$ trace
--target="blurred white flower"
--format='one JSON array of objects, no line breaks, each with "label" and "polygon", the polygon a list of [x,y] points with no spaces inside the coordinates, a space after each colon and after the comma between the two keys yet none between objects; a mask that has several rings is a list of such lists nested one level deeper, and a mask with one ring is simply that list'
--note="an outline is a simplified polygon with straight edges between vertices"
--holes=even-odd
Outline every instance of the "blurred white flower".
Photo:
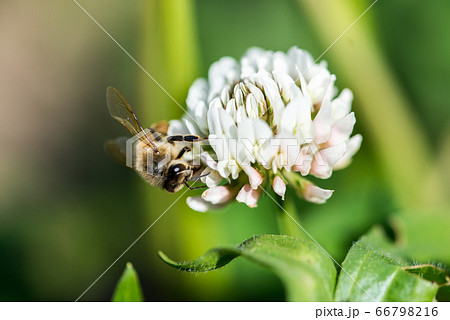
[{"label": "blurred white flower", "polygon": [[325,203],[331,196],[334,191],[332,190],[328,190],[320,188],[309,182],[306,182],[303,191],[303,197],[307,200],[311,202],[321,204],[321,203]]},{"label": "blurred white flower", "polygon": [[[329,178],[334,170],[345,168],[362,143],[361,135],[351,136],[356,119],[351,109],[353,94],[348,88],[339,93],[335,85],[336,77],[328,71],[326,62],[315,63],[310,53],[293,46],[287,53],[267,51],[259,48],[250,48],[239,61],[227,56],[212,64],[207,79],[199,79],[194,82],[189,91],[187,99],[188,115],[184,115],[182,119],[170,121],[168,134],[193,134],[208,138],[209,145],[203,146],[201,157],[205,165],[202,180],[210,189],[206,190],[201,197],[188,198],[188,203],[194,210],[203,211],[212,206],[222,205],[234,199],[255,208],[263,185],[271,185],[275,193],[284,199],[286,184],[292,185],[306,200],[321,204],[331,197],[332,191],[320,189],[304,178],[309,175],[324,179]],[[217,187],[222,181],[232,184]],[[248,182],[240,178],[247,175]]]}]

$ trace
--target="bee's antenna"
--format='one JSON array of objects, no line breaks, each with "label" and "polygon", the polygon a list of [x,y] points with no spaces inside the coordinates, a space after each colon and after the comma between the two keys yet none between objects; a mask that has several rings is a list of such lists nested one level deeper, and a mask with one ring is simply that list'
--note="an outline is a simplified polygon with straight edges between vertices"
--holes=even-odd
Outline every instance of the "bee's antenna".
[{"label": "bee's antenna", "polygon": [[207,176],[212,172],[209,172],[205,174],[199,176],[193,177],[185,181],[191,182],[190,181],[198,180],[203,177]]},{"label": "bee's antenna", "polygon": [[208,188],[207,185],[196,187],[191,187],[187,182],[186,180],[185,183],[186,187],[188,187],[188,189],[193,190],[203,189]]}]

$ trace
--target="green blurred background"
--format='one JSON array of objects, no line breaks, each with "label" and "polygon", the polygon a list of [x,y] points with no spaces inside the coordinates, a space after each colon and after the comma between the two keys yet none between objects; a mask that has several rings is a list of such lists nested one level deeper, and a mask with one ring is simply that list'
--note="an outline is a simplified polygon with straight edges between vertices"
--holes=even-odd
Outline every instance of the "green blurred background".
[{"label": "green blurred background", "polygon": [[[126,134],[125,130],[108,115],[105,100],[105,88],[112,84],[125,95],[144,124],[180,117],[183,111],[72,1],[48,0],[41,1],[1,0],[0,5],[0,89],[1,97],[0,137],[2,149],[0,162],[0,301],[74,300],[178,197],[150,187],[131,171],[118,165],[106,155],[102,146],[107,139]],[[355,131],[365,136],[362,148],[349,168],[335,173],[331,179],[319,182],[321,186],[337,190],[326,205],[313,205],[298,199],[296,218],[340,263],[353,242],[378,222],[404,251],[417,261],[450,264],[449,182],[450,178],[450,89],[450,1],[380,0],[322,57],[337,76],[337,87],[350,87],[356,96],[353,105],[358,120]],[[194,78],[207,75],[209,64],[225,55],[238,58],[251,46],[284,51],[294,45],[307,50],[316,58],[373,2],[352,0],[232,1],[157,1],[79,0],[80,4],[182,105]],[[256,234],[278,232],[275,206],[269,198],[263,198],[254,211],[236,203],[218,212],[200,214],[187,209],[184,196],[158,221],[150,231],[89,290],[82,300],[107,301],[127,261],[132,261],[140,276],[147,301],[224,301],[284,300],[283,288],[276,277],[264,269],[243,259],[235,261],[220,271],[196,275],[179,272],[165,265],[156,255],[158,248],[178,260],[194,258],[215,245],[235,245]]]}]

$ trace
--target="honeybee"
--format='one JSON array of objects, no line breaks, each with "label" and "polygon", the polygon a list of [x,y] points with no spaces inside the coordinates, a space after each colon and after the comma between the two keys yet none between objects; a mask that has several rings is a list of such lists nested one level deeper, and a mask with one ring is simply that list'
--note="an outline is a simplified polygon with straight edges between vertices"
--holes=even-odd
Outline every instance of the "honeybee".
[{"label": "honeybee", "polygon": [[[206,140],[194,135],[167,135],[168,126],[167,122],[161,122],[156,124],[145,130],[141,125],[131,107],[120,92],[116,89],[108,86],[106,94],[107,105],[110,115],[119,122],[134,136],[138,138],[133,147],[134,154],[131,165],[141,177],[153,186],[160,187],[172,193],[179,191],[184,185],[191,189],[198,189],[204,187],[191,187],[187,182],[197,180],[203,176],[196,175],[202,168],[201,164],[195,164],[193,160],[184,157],[192,150],[193,144]],[[117,139],[108,141],[106,144],[107,151],[122,164],[126,164],[127,156],[126,152],[127,148],[127,138],[122,137]]]}]

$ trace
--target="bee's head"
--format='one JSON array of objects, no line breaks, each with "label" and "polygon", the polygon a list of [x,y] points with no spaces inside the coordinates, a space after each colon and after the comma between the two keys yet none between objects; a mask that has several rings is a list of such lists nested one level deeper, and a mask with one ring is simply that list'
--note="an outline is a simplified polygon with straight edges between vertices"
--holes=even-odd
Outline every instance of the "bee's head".
[{"label": "bee's head", "polygon": [[170,165],[167,170],[167,177],[164,183],[163,188],[169,192],[173,193],[178,191],[182,188],[184,184],[192,175],[192,170],[182,163],[178,162]]}]

